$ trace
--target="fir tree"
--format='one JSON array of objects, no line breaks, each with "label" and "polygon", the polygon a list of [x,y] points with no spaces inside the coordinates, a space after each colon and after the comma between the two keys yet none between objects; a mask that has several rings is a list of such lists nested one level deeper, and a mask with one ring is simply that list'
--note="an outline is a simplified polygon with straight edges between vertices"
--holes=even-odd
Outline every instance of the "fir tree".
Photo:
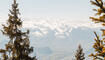
[{"label": "fir tree", "polygon": [[36,60],[36,58],[35,57],[31,57],[29,54],[33,52],[33,47],[30,47],[30,43],[28,33],[29,35],[29,30],[26,31],[28,32],[23,32],[21,28],[22,26],[22,22],[20,18],[19,17],[20,12],[19,14],[18,3],[17,5],[16,0],[12,0],[15,2],[12,4],[12,9],[10,10],[10,14],[8,14],[9,16],[9,18],[7,22],[7,25],[3,25],[3,28],[2,33],[7,36],[9,37],[10,41],[5,45],[5,49],[0,49],[0,53],[2,53],[2,58],[0,59],[5,60]]},{"label": "fir tree", "polygon": [[105,58],[104,59],[105,55],[105,49],[104,44],[105,46],[104,41],[105,40],[101,40],[97,34],[95,33],[97,32],[94,32],[95,36],[96,36],[94,46],[93,44],[93,48],[94,48],[96,53],[94,55],[93,53],[89,55],[91,57],[92,55],[93,59],[93,60],[100,59],[100,60],[104,60]]},{"label": "fir tree", "polygon": [[75,60],[84,60],[85,59],[83,51],[83,49],[80,44],[78,47],[78,49],[75,55]]},{"label": "fir tree", "polygon": [[[102,33],[102,36],[99,37],[96,33],[97,32],[94,32],[95,36],[96,36],[94,45],[93,46],[94,50],[95,48],[95,53],[94,54],[92,53],[88,56],[93,57],[93,60],[97,60],[97,59],[101,60],[105,60],[105,29],[101,29]],[[105,25],[105,2],[104,4],[103,0],[95,0],[90,2],[98,8],[96,9],[92,9],[98,13],[94,14],[98,16],[95,17],[89,17],[91,18],[93,22],[97,23],[101,23],[104,27]],[[101,38],[100,39],[100,37],[101,37]]]}]

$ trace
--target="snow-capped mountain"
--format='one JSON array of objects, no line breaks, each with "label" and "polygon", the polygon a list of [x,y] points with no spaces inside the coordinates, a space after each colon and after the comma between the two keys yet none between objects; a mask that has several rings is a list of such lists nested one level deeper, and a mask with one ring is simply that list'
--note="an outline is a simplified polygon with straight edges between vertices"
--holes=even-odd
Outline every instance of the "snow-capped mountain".
[{"label": "snow-capped mountain", "polygon": [[[92,45],[94,41],[94,35],[93,31],[97,31],[99,34],[100,30],[99,29],[103,26],[87,22],[73,22],[65,20],[60,20],[50,19],[46,19],[40,18],[42,19],[36,18],[31,20],[23,19],[24,23],[23,21],[23,27],[25,30],[28,29],[30,30],[30,38],[31,44],[34,48],[35,49],[34,51],[34,55],[33,53],[34,57],[36,55],[38,59],[39,60],[72,60],[74,57],[74,55],[79,44],[81,44],[84,49],[85,54],[86,52],[85,56],[88,57],[88,56],[91,52],[92,50],[93,52]],[[5,39],[9,38],[8,37],[6,38],[2,38],[6,36],[2,36],[1,32],[0,35],[2,39],[2,40],[0,39],[1,40],[0,43],[1,44],[4,46],[7,41]]]}]

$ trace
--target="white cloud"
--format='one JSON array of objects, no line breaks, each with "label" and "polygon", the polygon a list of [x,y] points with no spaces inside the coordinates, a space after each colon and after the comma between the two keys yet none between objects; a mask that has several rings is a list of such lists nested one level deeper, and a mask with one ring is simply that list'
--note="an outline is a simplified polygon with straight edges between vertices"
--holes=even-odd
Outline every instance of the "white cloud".
[{"label": "white cloud", "polygon": [[61,18],[61,20],[57,18],[53,19],[55,18],[51,19],[53,18],[36,18],[34,19],[30,20],[32,19],[28,20],[24,20],[24,27],[32,28],[36,28],[36,26],[40,26],[41,25],[45,27],[48,27],[52,29],[57,29],[61,31],[59,28],[60,27],[61,27],[64,26],[62,27],[68,26],[76,28],[79,27],[84,27],[95,28],[102,27],[101,24],[95,24],[89,21],[83,22],[84,21],[80,22],[75,22],[68,20],[62,20]]},{"label": "white cloud", "polygon": [[23,25],[25,29],[26,28],[31,29],[29,28],[34,29],[38,29],[42,32],[39,32],[33,33],[39,36],[46,35],[47,34],[49,29],[52,30],[56,30],[56,31],[55,35],[60,37],[61,35],[63,37],[64,34],[69,35],[69,34],[72,30],[72,28],[84,27],[89,28],[93,28],[91,29],[95,28],[99,28],[103,26],[100,24],[95,24],[91,22],[82,22],[84,21],[80,22],[74,22],[67,20],[61,20],[57,18],[58,19],[54,18],[56,19],[52,18],[54,19],[50,18],[35,18],[37,19],[28,20],[30,19],[26,20],[25,18]]},{"label": "white cloud", "polygon": [[43,36],[40,32],[36,31],[37,32],[34,32],[31,34],[37,37],[43,37]]}]

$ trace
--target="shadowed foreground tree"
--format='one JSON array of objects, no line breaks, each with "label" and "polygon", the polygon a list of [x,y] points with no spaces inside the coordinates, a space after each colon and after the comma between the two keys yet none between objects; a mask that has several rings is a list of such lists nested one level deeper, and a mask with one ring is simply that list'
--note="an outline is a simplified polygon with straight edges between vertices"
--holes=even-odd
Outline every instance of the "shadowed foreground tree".
[{"label": "shadowed foreground tree", "polygon": [[36,60],[36,58],[35,57],[31,57],[29,54],[33,52],[33,47],[30,47],[30,43],[28,33],[29,35],[29,30],[26,31],[28,32],[22,32],[21,26],[22,28],[22,22],[20,18],[17,16],[21,13],[19,13],[18,4],[17,5],[16,0],[12,0],[15,2],[12,4],[12,9],[10,11],[9,18],[7,22],[7,25],[3,25],[3,31],[2,29],[3,34],[9,37],[10,41],[5,45],[5,49],[0,49],[0,53],[2,54],[1,60]]},{"label": "shadowed foreground tree", "polygon": [[[96,33],[97,32],[94,32],[95,36],[96,36],[94,45],[93,46],[94,50],[95,48],[95,52],[93,55],[93,53],[88,56],[93,57],[93,60],[98,60],[96,59],[101,60],[105,60],[105,29],[101,29],[102,33],[102,36],[99,37]],[[103,26],[104,28],[105,24],[105,2],[102,0],[91,0],[91,3],[97,7],[97,9],[92,9],[98,13],[94,14],[98,16],[94,17],[89,17],[91,18],[93,22],[97,23],[101,23]],[[100,37],[101,37],[101,38],[100,39]]]},{"label": "shadowed foreground tree", "polygon": [[75,55],[75,60],[84,60],[85,59],[83,51],[83,49],[80,44],[78,47],[78,49]]}]

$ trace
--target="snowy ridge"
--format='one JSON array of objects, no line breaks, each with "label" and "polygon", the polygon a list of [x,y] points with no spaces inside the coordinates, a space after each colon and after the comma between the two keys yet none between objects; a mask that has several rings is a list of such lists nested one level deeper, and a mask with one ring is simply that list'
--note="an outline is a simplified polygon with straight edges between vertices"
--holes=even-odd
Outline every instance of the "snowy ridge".
[{"label": "snowy ridge", "polygon": [[[94,36],[93,32],[94,30],[98,32],[99,34],[100,30],[99,29],[103,27],[99,24],[95,24],[88,22],[73,22],[68,20],[56,19],[52,18],[54,19],[49,18],[45,19],[47,18],[36,18],[34,19],[22,19],[23,21],[23,28],[25,29],[29,29],[30,31],[30,36],[29,34],[30,38],[31,44],[35,49],[35,51],[33,55],[35,56],[36,55],[39,60],[70,60],[70,59],[72,60],[74,57],[75,50],[76,50],[78,45],[81,44],[84,49],[84,51],[86,54],[86,56],[88,56],[92,50],[93,50],[91,45],[92,45],[94,40]],[[5,42],[4,40],[1,42],[0,43],[4,45],[3,42]],[[1,33],[0,32],[1,37],[3,37]],[[1,25],[3,23],[5,23],[3,22],[1,23],[0,24]],[[85,59],[87,60],[87,58]],[[4,37],[5,39],[5,36]]]}]

